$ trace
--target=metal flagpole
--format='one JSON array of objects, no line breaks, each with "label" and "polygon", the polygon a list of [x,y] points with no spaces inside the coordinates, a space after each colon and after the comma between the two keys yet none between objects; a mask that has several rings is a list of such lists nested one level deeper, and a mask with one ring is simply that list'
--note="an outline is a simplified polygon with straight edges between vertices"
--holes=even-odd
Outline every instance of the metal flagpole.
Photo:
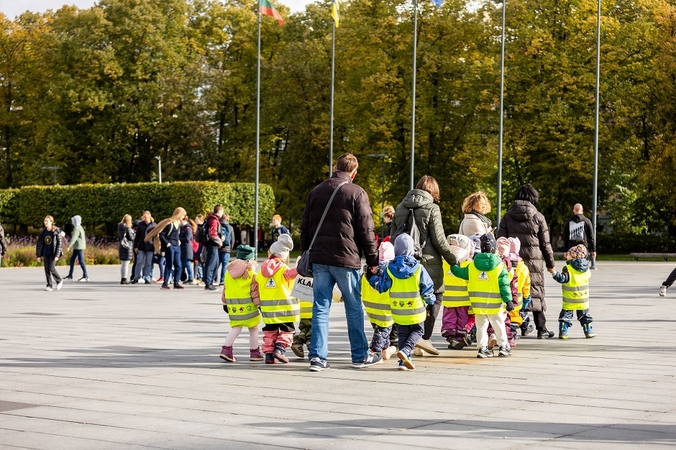
[{"label": "metal flagpole", "polygon": [[330,104],[330,131],[329,154],[329,179],[332,175],[333,159],[333,139],[334,105],[334,95],[335,73],[335,39],[336,29],[335,18],[332,23],[332,47],[331,70],[331,81]]},{"label": "metal flagpole", "polygon": [[414,24],[413,47],[413,62],[412,67],[413,71],[412,86],[412,115],[411,138],[410,172],[410,189],[413,189],[415,182],[414,177],[415,155],[415,122],[416,100],[416,92],[417,52],[417,0],[414,0]]},{"label": "metal flagpole", "polygon": [[[598,149],[599,129],[599,107],[600,95],[599,91],[600,79],[601,38],[601,0],[598,0],[597,13],[597,30],[596,75],[595,100],[595,116],[594,139],[594,158],[593,191],[593,209],[592,207],[593,235],[596,243],[597,226],[598,186],[598,165],[599,153]],[[591,269],[596,269],[595,264],[595,258],[591,258]]]},{"label": "metal flagpole", "polygon": [[506,20],[506,0],[503,0],[502,15],[502,29],[501,52],[500,86],[500,102],[499,133],[498,154],[497,207],[497,213],[496,226],[498,226],[501,218],[502,183],[503,148],[503,134],[504,112],[504,71],[505,49],[505,38],[506,34],[505,30]]},{"label": "metal flagpole", "polygon": [[260,95],[261,73],[261,23],[260,0],[259,0],[257,18],[258,26],[257,59],[257,93],[256,116],[256,153],[255,157],[256,161],[255,178],[255,189],[254,222],[254,245],[255,253],[258,257],[258,232],[259,188],[259,180],[260,128]]}]

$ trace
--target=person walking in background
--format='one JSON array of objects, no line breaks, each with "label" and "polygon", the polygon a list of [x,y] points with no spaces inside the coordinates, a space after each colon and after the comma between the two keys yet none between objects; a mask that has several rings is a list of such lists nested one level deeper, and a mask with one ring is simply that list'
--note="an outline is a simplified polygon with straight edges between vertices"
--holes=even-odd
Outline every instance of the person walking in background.
[{"label": "person walking in background", "polygon": [[280,235],[285,234],[290,234],[289,230],[281,224],[282,222],[282,217],[276,213],[272,218],[272,222],[271,224],[273,228],[271,242],[273,243],[277,241]]},{"label": "person walking in background", "polygon": [[[438,355],[439,351],[434,346],[431,341],[437,316],[441,307],[444,292],[443,259],[451,266],[456,264],[456,258],[451,251],[444,230],[440,209],[437,203],[440,199],[440,192],[438,182],[431,176],[425,175],[419,181],[414,189],[409,191],[400,204],[395,208],[394,225],[395,231],[392,236],[393,240],[401,233],[401,227],[408,221],[409,210],[413,210],[413,217],[420,234],[422,254],[421,262],[434,282],[436,300],[434,304],[428,307],[423,336],[417,343],[417,347],[433,355]],[[418,350],[415,355],[423,355]]]},{"label": "person walking in background", "polygon": [[181,270],[182,266],[181,261],[181,250],[179,236],[179,230],[181,221],[186,215],[186,211],[181,207],[177,207],[170,218],[163,219],[154,230],[147,234],[145,241],[147,242],[157,236],[159,236],[160,241],[165,251],[166,264],[164,270],[163,282],[161,288],[165,290],[171,289],[169,283],[173,275],[174,289],[184,289],[180,282]]},{"label": "person walking in background", "polygon": [[44,227],[38,238],[36,248],[36,254],[38,262],[43,261],[46,280],[46,291],[53,291],[52,277],[56,283],[56,290],[60,290],[63,284],[63,280],[56,269],[55,265],[63,254],[61,230],[55,224],[53,217],[48,215],[43,220]]},{"label": "person walking in background", "polygon": [[144,241],[149,225],[154,222],[149,211],[144,211],[138,224],[134,241],[134,250],[137,259],[136,263],[136,267],[134,275],[136,282],[145,282],[145,284],[150,284],[152,280],[151,277],[151,271],[153,262],[154,250],[152,243],[147,243]]},{"label": "person walking in background", "polygon": [[478,191],[468,196],[463,202],[462,211],[465,215],[459,227],[459,234],[469,237],[477,233],[481,235],[491,232],[492,223],[486,216],[491,210],[491,205],[484,191]]},{"label": "person walking in background", "polygon": [[537,331],[537,339],[552,338],[555,334],[547,329],[545,313],[547,309],[545,299],[544,268],[545,264],[550,273],[554,272],[555,265],[553,252],[550,241],[549,229],[545,218],[536,208],[539,198],[537,190],[529,183],[519,188],[511,205],[499,224],[498,237],[515,237],[519,239],[521,244],[520,255],[529,270],[531,278],[531,295],[532,301],[530,306]]},{"label": "person walking in background", "polygon": [[130,284],[129,280],[130,272],[129,273],[130,263],[133,258],[133,250],[135,237],[135,233],[132,228],[132,219],[130,215],[126,214],[118,225],[117,229],[118,245],[118,252],[121,263],[121,284]]},{"label": "person walking in background", "polygon": [[0,267],[2,267],[2,258],[4,258],[7,253],[8,249],[8,245],[5,236],[4,227],[3,229],[2,224],[0,224]]},{"label": "person walking in background", "polygon": [[196,224],[186,215],[181,221],[179,234],[181,258],[183,272],[179,277],[182,282],[185,275],[185,282],[188,284],[195,284],[193,267],[194,251],[194,235],[196,231]]},{"label": "person walking in background", "polygon": [[194,236],[193,245],[193,261],[194,275],[197,282],[194,284],[200,285],[204,285],[204,278],[206,255],[206,250],[201,241],[200,233],[201,227],[205,220],[203,214],[198,214],[195,218]]},{"label": "person walking in background", "polygon": [[220,218],[223,216],[223,206],[219,204],[215,205],[212,213],[208,214],[205,220],[206,224],[206,235],[205,239],[206,255],[206,268],[204,276],[205,282],[205,290],[216,290],[217,288],[214,283],[219,284],[216,278],[219,262],[219,248],[223,246],[221,226]]},{"label": "person walking in background", "polygon": [[87,282],[88,278],[87,269],[84,255],[84,251],[86,248],[86,242],[85,231],[81,224],[82,220],[81,216],[77,215],[71,218],[71,222],[74,228],[72,233],[70,242],[68,246],[69,251],[72,249],[70,260],[70,269],[68,275],[63,279],[72,280],[73,278],[73,274],[75,262],[77,259],[84,275],[78,280],[81,282]]},{"label": "person walking in background", "polygon": [[219,249],[219,261],[221,266],[220,273],[220,285],[224,285],[226,266],[228,265],[230,258],[231,247],[233,240],[234,232],[233,228],[229,223],[230,216],[225,212],[220,219],[221,229],[221,235],[222,245]]},{"label": "person walking in background", "polygon": [[[310,346],[310,370],[316,372],[329,369],[328,348],[329,316],[334,287],[337,283],[343,298],[353,367],[358,368],[368,367],[381,361],[368,352],[368,343],[365,333],[360,281],[361,275],[361,254],[365,257],[367,266],[378,267],[378,258],[372,213],[368,197],[364,189],[353,183],[358,167],[357,158],[348,152],[338,158],[331,178],[316,186],[308,195],[301,223],[301,248],[307,250],[316,235],[310,255],[313,275],[313,291],[312,338]],[[320,221],[326,209],[325,219],[320,228]],[[325,209],[331,198],[330,208]]]},{"label": "person walking in background", "polygon": [[566,220],[563,230],[563,247],[565,251],[577,245],[584,245],[589,252],[588,254],[592,259],[596,258],[596,245],[592,222],[583,213],[583,207],[579,202],[573,206],[573,215]]},{"label": "person walking in background", "polygon": [[394,230],[392,228],[393,220],[395,213],[394,207],[390,205],[386,205],[383,210],[383,219],[385,223],[385,230],[384,234],[380,239],[384,239],[387,237],[391,236]]}]

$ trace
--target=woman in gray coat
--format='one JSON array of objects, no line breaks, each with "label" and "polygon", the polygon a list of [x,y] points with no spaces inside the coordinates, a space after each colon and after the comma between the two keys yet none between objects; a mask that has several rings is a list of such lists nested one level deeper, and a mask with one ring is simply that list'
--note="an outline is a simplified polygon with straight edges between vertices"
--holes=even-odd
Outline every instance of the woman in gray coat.
[{"label": "woman in gray coat", "polygon": [[396,208],[393,220],[393,243],[397,236],[403,223],[407,220],[409,209],[413,210],[415,221],[420,233],[422,252],[421,264],[425,267],[434,283],[436,301],[434,305],[428,309],[428,316],[425,322],[423,337],[416,346],[433,355],[439,355],[438,351],[432,344],[430,339],[433,332],[435,321],[440,309],[444,290],[442,261],[444,260],[451,265],[456,264],[456,257],[452,254],[444,232],[439,206],[435,203],[440,200],[439,186],[436,180],[431,176],[425,175],[418,182],[415,189],[409,191],[403,200]]},{"label": "woman in gray coat", "polygon": [[544,271],[545,265],[550,273],[554,271],[554,256],[550,241],[548,226],[544,217],[536,208],[540,196],[533,186],[527,184],[520,187],[516,194],[514,201],[500,223],[498,231],[498,237],[514,237],[519,238],[521,245],[520,255],[523,259],[530,272],[531,282],[532,312],[537,331],[537,338],[552,338],[554,333],[547,330],[545,313],[546,309],[544,282]]},{"label": "woman in gray coat", "polygon": [[118,252],[121,263],[121,284],[130,284],[129,277],[130,262],[133,260],[133,246],[135,235],[132,226],[131,216],[127,213],[118,225],[117,230],[118,238],[119,242],[118,247]]}]

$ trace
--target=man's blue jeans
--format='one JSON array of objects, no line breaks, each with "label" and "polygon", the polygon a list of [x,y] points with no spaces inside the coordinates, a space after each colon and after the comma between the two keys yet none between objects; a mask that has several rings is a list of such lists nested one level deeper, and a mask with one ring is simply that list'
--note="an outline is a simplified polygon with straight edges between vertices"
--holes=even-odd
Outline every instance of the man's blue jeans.
[{"label": "man's blue jeans", "polygon": [[194,278],[193,269],[193,263],[191,259],[186,258],[182,258],[182,264],[187,277],[186,281],[191,282],[192,282]]},{"label": "man's blue jeans", "polygon": [[364,316],[361,296],[360,269],[353,269],[321,264],[313,264],[313,292],[314,298],[312,324],[312,335],[309,358],[318,357],[323,360],[327,360],[328,354],[329,317],[334,285],[337,284],[343,298],[347,322],[348,336],[350,342],[352,362],[361,362],[366,358],[368,350],[368,343],[364,329]]},{"label": "man's blue jeans", "polygon": [[229,262],[230,257],[230,253],[226,251],[227,252],[219,252],[220,264],[221,264],[220,277],[220,284],[224,284],[225,275],[226,271],[226,267]]},{"label": "man's blue jeans", "polygon": [[86,264],[83,250],[73,249],[70,259],[70,268],[69,272],[68,277],[73,278],[74,267],[76,259],[78,260],[79,264],[83,271],[83,277],[88,279]]},{"label": "man's blue jeans", "polygon": [[151,280],[151,268],[152,270],[154,251],[139,251],[137,254],[137,262],[135,272],[135,279],[140,282],[142,280]]},{"label": "man's blue jeans", "polygon": [[219,260],[219,252],[217,247],[207,247],[206,267],[205,280],[205,285],[210,286],[214,284],[216,272],[218,268]]}]

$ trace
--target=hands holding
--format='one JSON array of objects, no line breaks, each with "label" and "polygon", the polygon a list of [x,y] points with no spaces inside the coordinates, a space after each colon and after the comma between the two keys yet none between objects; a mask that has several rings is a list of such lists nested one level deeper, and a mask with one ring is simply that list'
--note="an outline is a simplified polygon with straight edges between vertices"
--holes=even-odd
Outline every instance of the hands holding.
[{"label": "hands holding", "polygon": [[506,303],[506,310],[510,312],[514,310],[514,305],[513,301],[510,300],[510,301]]},{"label": "hands holding", "polygon": [[552,274],[556,273],[556,271],[555,267],[551,267],[553,268],[549,268],[547,269],[550,274]]}]

